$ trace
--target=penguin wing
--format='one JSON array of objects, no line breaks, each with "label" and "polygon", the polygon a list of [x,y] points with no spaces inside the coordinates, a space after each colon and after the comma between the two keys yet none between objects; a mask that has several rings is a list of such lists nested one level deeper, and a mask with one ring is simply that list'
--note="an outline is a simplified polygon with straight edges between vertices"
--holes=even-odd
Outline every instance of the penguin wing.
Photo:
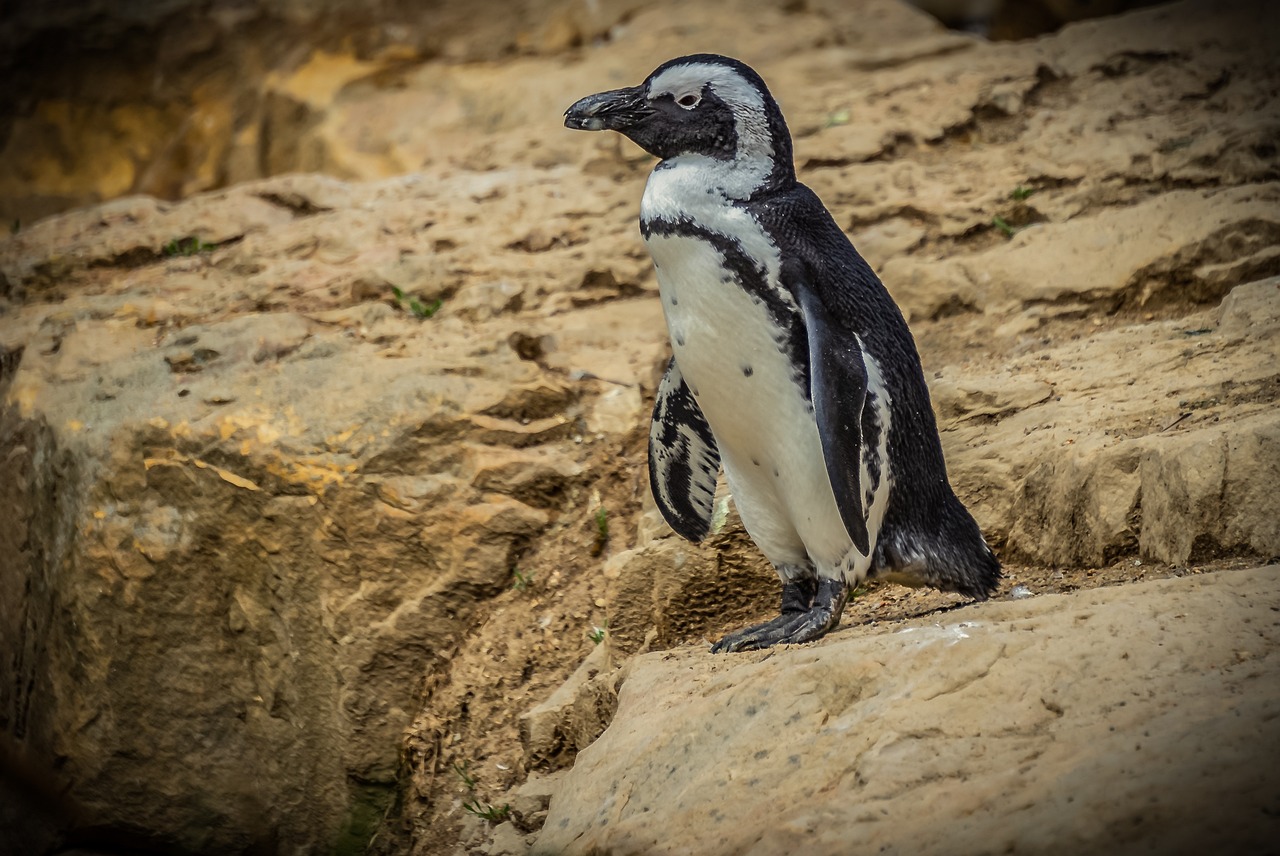
[{"label": "penguin wing", "polygon": [[709,425],[686,383],[673,356],[657,391],[649,438],[649,471],[652,493],[664,518],[677,533],[693,542],[701,541],[710,531],[721,457]]},{"label": "penguin wing", "polygon": [[862,446],[862,414],[867,392],[867,376],[860,339],[837,320],[805,273],[805,265],[797,260],[794,264],[783,264],[782,279],[799,303],[806,329],[810,370],[810,392],[828,475],[842,520],[854,545],[864,556],[869,554],[869,539],[860,481]]}]

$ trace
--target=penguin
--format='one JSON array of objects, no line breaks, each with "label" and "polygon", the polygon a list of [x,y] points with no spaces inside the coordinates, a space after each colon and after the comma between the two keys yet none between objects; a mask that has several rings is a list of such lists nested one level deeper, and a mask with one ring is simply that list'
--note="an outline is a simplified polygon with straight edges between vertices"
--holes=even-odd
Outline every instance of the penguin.
[{"label": "penguin", "polygon": [[657,391],[649,439],[649,477],[657,507],[675,532],[696,543],[709,535],[718,476],[722,470],[744,527],[782,582],[780,616],[720,638],[711,651],[732,652],[817,640],[837,625],[850,592],[868,576],[888,577],[984,600],[999,586],[1001,567],[976,523],[949,484],[936,423],[915,342],[898,306],[813,191],[796,179],[789,130],[761,76],[740,60],[701,53],[664,62],[642,84],[583,97],[565,111],[568,129],[620,132],[657,159],[640,202],[640,230],[654,263],[673,355]]}]

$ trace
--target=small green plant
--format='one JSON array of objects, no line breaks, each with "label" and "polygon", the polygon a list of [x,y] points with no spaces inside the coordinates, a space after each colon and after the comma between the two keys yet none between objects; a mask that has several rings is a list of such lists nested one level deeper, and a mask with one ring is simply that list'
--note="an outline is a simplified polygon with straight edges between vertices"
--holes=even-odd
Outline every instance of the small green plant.
[{"label": "small green plant", "polygon": [[591,631],[587,634],[589,639],[598,645],[608,636],[608,624],[607,619],[602,626],[593,626]]},{"label": "small green plant", "polygon": [[518,568],[512,568],[512,574],[513,578],[512,589],[519,591],[527,589],[531,587],[534,579],[534,574],[525,574]]},{"label": "small green plant", "polygon": [[824,127],[827,128],[844,125],[848,124],[851,120],[851,112],[847,109],[843,109],[832,112],[828,115],[825,122]]},{"label": "small green plant", "polygon": [[1028,198],[1036,192],[1035,188],[1019,185],[1010,193],[1010,197],[1016,201],[1022,201]]},{"label": "small green plant", "polygon": [[470,773],[470,761],[454,762],[453,768],[469,791],[474,791],[477,781]]},{"label": "small green plant", "polygon": [[509,803],[498,807],[488,803],[482,803],[476,798],[463,803],[462,807],[465,811],[492,823],[500,823],[508,819],[510,812]]},{"label": "small green plant", "polygon": [[216,248],[216,244],[203,242],[200,238],[192,236],[179,239],[174,239],[163,246],[163,254],[167,257],[188,257],[212,250]]},{"label": "small green plant", "polygon": [[997,215],[992,218],[993,225],[1003,233],[1007,237],[1011,237],[1016,233],[1017,229],[1001,216]]},{"label": "small green plant", "polygon": [[406,296],[405,291],[393,285],[392,290],[397,306],[408,308],[417,318],[424,319],[432,317],[442,306],[443,300],[438,298],[426,305],[415,296]]},{"label": "small green plant", "polygon": [[595,511],[594,518],[596,528],[595,541],[591,551],[593,556],[598,556],[604,549],[607,544],[609,538],[608,517],[607,509],[602,505]]},{"label": "small green plant", "polygon": [[498,807],[488,803],[482,803],[474,794],[477,783],[477,779],[470,772],[470,761],[454,762],[453,768],[462,781],[467,790],[472,793],[472,797],[462,803],[462,808],[467,812],[492,823],[500,823],[508,819],[510,812],[510,806],[506,804]]}]

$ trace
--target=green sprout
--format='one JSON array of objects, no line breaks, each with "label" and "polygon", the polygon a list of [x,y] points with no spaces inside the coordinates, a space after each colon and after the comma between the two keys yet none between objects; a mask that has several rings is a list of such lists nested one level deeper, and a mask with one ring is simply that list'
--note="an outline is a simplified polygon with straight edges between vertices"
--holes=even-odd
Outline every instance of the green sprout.
[{"label": "green sprout", "polygon": [[470,773],[470,761],[454,762],[453,768],[469,791],[474,791],[477,781]]},{"label": "green sprout", "polygon": [[514,579],[512,585],[512,589],[517,590],[525,590],[532,586],[534,578],[533,574],[525,574],[518,568],[512,568],[512,575]]},{"label": "green sprout", "polygon": [[1016,233],[1017,229],[1011,225],[1002,217],[997,215],[992,218],[992,224],[1008,237],[1012,237]]},{"label": "green sprout", "polygon": [[407,296],[403,290],[393,285],[392,290],[397,306],[406,306],[417,318],[424,319],[432,317],[442,306],[443,300],[438,298],[428,304],[424,304],[417,296]]},{"label": "green sprout", "polygon": [[465,811],[492,823],[500,823],[506,820],[510,814],[510,807],[508,803],[500,807],[496,807],[488,803],[482,803],[475,799],[463,803],[462,807]]},{"label": "green sprout", "polygon": [[199,237],[190,236],[185,238],[171,240],[161,249],[166,257],[188,257],[212,250],[216,248],[216,244],[203,242]]},{"label": "green sprout", "polygon": [[1011,198],[1017,201],[1022,201],[1028,198],[1036,192],[1035,188],[1032,188],[1019,185],[1010,194],[1010,198]]},{"label": "green sprout", "polygon": [[604,549],[607,544],[609,538],[608,515],[607,510],[602,504],[594,514],[594,519],[596,528],[595,541],[591,551],[593,556],[598,556]]},{"label": "green sprout", "polygon": [[832,112],[827,116],[824,127],[827,128],[848,124],[851,120],[851,115],[849,109],[843,109]]},{"label": "green sprout", "polygon": [[607,620],[600,626],[593,626],[592,630],[587,634],[589,639],[598,645],[607,637],[608,631],[608,622]]}]

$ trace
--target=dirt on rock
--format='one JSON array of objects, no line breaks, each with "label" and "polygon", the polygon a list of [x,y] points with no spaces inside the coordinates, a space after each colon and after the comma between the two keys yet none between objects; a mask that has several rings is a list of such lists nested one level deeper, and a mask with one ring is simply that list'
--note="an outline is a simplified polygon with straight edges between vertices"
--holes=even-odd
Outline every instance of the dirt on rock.
[{"label": "dirt on rock", "polygon": [[[1030,597],[1253,568],[1280,554],[1280,154],[1280,63],[1266,36],[1277,15],[1267,2],[1180,2],[1081,23],[1036,40],[995,43],[952,31],[898,0],[811,3],[548,4],[537,28],[521,17],[488,43],[452,42],[408,52],[313,53],[271,79],[313,111],[292,140],[319,172],[243,181],[177,201],[135,195],[45,218],[0,241],[0,501],[13,512],[0,521],[0,649],[0,724],[19,768],[51,786],[19,789],[6,815],[39,852],[72,840],[105,847],[122,836],[192,852],[517,853],[532,848],[566,772],[612,721],[635,662],[658,684],[662,650],[699,674],[734,668],[695,648],[776,608],[777,584],[722,494],[724,524],[701,546],[678,540],[657,514],[645,474],[648,411],[669,353],[653,273],[634,221],[651,160],[624,140],[563,130],[560,113],[581,94],[636,82],[667,57],[707,50],[740,56],[767,79],[795,135],[797,166],[901,304],[921,350],[953,483],[1006,565],[995,605],[964,607],[965,617],[1008,612]],[[949,618],[957,597],[871,581],[846,610],[841,640]]]}]

